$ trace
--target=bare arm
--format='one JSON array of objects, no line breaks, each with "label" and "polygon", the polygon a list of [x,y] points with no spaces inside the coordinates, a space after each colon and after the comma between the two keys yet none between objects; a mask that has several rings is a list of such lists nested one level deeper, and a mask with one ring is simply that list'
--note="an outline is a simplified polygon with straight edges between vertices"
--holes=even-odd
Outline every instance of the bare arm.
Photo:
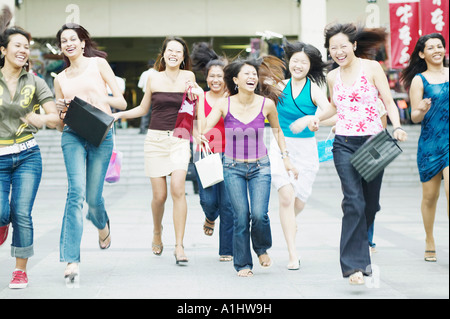
[{"label": "bare arm", "polygon": [[266,99],[264,107],[264,111],[265,115],[268,120],[272,130],[274,136],[280,149],[286,171],[293,173],[295,179],[297,179],[299,173],[297,169],[293,166],[288,155],[288,151],[286,148],[286,144],[285,140],[284,135],[279,124],[278,115],[275,104],[272,100]]},{"label": "bare arm", "polygon": [[374,61],[369,61],[368,65],[373,75],[373,81],[378,91],[385,106],[390,120],[394,128],[393,137],[400,141],[406,141],[407,137],[407,133],[402,129],[396,129],[401,128],[400,119],[399,113],[396,105],[392,97],[387,79],[385,74],[381,66],[378,62]]},{"label": "bare arm", "polygon": [[121,110],[125,110],[127,106],[127,103],[117,83],[114,73],[106,60],[101,58],[97,59],[99,69],[102,77],[105,82],[111,90],[113,96],[105,96],[105,102],[114,108]]},{"label": "bare arm", "polygon": [[410,95],[411,109],[411,120],[415,123],[420,123],[430,108],[431,106],[431,98],[424,99],[423,96],[424,89],[423,87],[423,83],[420,77],[417,76],[412,79],[409,95]]}]

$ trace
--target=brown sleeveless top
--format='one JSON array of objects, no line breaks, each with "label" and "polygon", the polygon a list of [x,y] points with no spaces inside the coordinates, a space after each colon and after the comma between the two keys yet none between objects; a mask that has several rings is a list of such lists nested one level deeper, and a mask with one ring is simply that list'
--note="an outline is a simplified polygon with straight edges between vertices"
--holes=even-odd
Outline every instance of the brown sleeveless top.
[{"label": "brown sleeveless top", "polygon": [[174,130],[179,110],[180,109],[183,99],[184,92],[153,92],[151,99],[151,107],[152,109],[150,122],[149,129],[156,130]]}]

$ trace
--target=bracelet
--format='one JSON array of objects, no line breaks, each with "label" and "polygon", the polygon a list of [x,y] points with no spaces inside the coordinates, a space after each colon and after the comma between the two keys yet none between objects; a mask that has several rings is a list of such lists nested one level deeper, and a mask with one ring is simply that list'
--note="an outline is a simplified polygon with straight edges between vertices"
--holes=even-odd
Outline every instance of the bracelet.
[{"label": "bracelet", "polygon": [[396,132],[395,131],[400,129],[400,130],[404,131],[405,130],[401,127],[398,127],[394,129],[392,133]]},{"label": "bracelet", "polygon": [[287,150],[281,153],[281,158],[284,159],[288,157],[289,157],[289,153]]}]

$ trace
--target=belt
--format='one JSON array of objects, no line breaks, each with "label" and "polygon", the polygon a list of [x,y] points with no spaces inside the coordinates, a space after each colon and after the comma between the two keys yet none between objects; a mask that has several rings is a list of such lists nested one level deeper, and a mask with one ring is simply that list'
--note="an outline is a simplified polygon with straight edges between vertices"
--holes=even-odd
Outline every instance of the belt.
[{"label": "belt", "polygon": [[0,156],[12,154],[16,154],[28,149],[29,149],[37,145],[37,141],[33,138],[25,142],[4,147],[0,147]]}]

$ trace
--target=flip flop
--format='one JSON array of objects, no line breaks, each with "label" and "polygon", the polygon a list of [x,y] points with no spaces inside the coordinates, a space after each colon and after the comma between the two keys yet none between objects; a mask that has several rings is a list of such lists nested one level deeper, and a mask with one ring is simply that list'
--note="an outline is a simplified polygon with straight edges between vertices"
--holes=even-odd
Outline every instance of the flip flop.
[{"label": "flip flop", "polygon": [[[215,223],[214,221],[212,222],[205,218],[205,222],[204,223],[203,228],[205,235],[210,236],[212,236],[214,232],[214,227]],[[212,228],[211,226],[207,226],[207,224],[212,225]]]}]

